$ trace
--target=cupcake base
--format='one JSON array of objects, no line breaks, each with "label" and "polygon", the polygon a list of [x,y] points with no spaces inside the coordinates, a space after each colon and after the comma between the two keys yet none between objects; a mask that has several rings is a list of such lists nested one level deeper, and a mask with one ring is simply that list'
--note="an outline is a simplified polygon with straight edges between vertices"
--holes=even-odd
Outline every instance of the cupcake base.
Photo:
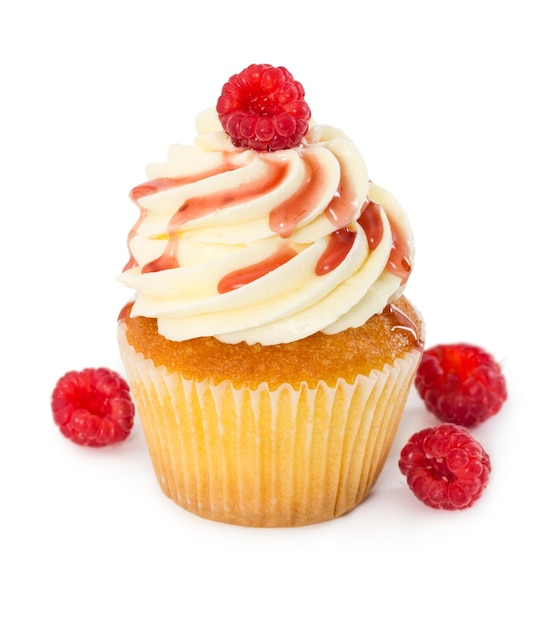
[{"label": "cupcake base", "polygon": [[163,365],[157,365],[129,343],[125,319],[119,323],[119,345],[158,481],[164,493],[180,506],[204,518],[245,526],[276,527],[300,526],[333,519],[351,510],[365,498],[380,473],[390,449],[421,355],[421,348],[416,346],[392,362],[366,375],[358,374],[351,383],[342,378],[330,383],[320,381],[312,386],[305,382],[298,385],[285,383],[272,387],[267,383],[238,385],[228,380],[193,380]]}]

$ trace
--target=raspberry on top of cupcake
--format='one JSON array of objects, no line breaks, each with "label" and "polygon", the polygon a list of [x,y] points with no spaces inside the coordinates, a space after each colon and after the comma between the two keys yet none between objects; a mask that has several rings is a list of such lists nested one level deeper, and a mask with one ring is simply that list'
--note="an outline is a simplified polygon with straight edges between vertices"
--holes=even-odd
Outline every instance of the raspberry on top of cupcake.
[{"label": "raspberry on top of cupcake", "polygon": [[287,69],[254,64],[228,79],[215,106],[203,112],[197,117],[195,146],[171,145],[166,162],[147,166],[148,181],[132,189],[131,196],[141,213],[129,236],[130,258],[119,279],[138,293],[130,315],[157,318],[159,334],[176,342],[210,335],[222,342],[273,345],[296,341],[320,331],[329,335],[358,326],[399,298],[410,273],[415,253],[407,217],[393,196],[369,180],[366,165],[352,141],[336,128],[314,123],[301,86]]}]

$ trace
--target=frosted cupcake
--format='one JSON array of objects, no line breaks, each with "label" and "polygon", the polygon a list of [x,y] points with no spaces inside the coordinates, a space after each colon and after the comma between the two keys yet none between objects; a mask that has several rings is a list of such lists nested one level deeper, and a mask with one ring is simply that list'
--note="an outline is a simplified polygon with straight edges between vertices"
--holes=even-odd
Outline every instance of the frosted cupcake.
[{"label": "frosted cupcake", "polygon": [[301,85],[283,68],[255,64],[229,79],[215,108],[207,109],[196,119],[197,136],[192,147],[171,145],[166,162],[147,166],[148,181],[130,192],[141,213],[129,236],[130,259],[119,279],[137,294],[119,317],[118,331],[120,350],[161,489],[181,507],[206,518],[249,526],[295,526],[333,519],[356,507],[369,493],[387,458],[422,351],[422,323],[413,307],[402,294],[413,264],[412,236],[406,216],[391,194],[370,182],[364,161],[352,142],[339,129],[312,123]]}]

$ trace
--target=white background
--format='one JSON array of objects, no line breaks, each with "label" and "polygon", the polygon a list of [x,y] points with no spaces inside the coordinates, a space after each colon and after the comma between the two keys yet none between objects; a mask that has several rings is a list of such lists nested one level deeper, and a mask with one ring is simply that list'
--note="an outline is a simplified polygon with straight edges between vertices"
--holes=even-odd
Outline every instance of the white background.
[{"label": "white background", "polygon": [[[503,623],[558,624],[558,412],[557,229],[560,130],[558,116],[559,22],[552,1],[301,2],[96,1],[92,2],[4,2],[0,14],[0,61],[3,94],[0,98],[2,397],[0,443],[0,572],[3,576],[0,621],[4,624],[245,624],[492,624]],[[286,66],[304,85],[315,120],[341,127],[355,141],[367,160],[371,179],[392,191],[408,211],[417,242],[416,267],[406,292],[427,320],[427,343],[471,341],[491,351],[503,366],[511,396],[501,412],[474,432],[494,463],[491,482],[482,499],[468,512],[437,512],[413,498],[395,464],[408,435],[436,422],[412,393],[391,455],[372,496],[352,513],[335,521],[298,529],[246,529],[202,520],[180,509],[159,491],[138,423],[127,443],[107,449],[82,449],[63,439],[51,420],[50,395],[56,380],[69,369],[104,365],[122,372],[115,339],[115,316],[131,294],[115,280],[127,259],[126,236],[137,214],[127,191],[144,180],[144,163],[165,158],[168,143],[193,141],[195,114],[214,103],[226,78],[256,61]]]}]

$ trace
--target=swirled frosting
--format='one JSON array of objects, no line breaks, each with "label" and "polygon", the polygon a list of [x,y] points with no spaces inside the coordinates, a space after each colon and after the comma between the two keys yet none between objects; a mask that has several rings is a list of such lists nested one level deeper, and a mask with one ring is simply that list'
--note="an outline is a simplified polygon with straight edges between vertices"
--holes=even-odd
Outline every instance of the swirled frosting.
[{"label": "swirled frosting", "polygon": [[130,258],[118,280],[138,292],[130,315],[157,318],[159,334],[176,341],[211,335],[223,342],[271,345],[299,340],[316,332],[335,333],[360,325],[401,295],[413,265],[413,239],[405,213],[390,193],[370,182],[365,164],[355,146],[339,129],[313,123],[300,147],[268,153],[235,148],[221,127],[215,109],[208,109],[197,117],[197,135],[193,147],[171,145],[167,162],[147,166],[148,181],[132,189],[130,196],[141,212],[128,238]]}]

